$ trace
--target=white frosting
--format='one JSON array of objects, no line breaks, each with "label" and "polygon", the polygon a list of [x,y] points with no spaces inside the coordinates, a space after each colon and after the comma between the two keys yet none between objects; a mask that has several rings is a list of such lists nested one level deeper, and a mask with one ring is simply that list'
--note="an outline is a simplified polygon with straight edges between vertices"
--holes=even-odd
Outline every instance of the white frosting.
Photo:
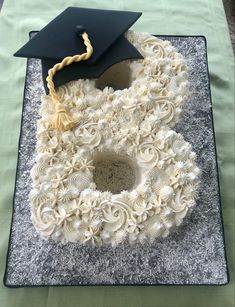
[{"label": "white frosting", "polygon": [[[188,142],[184,141],[183,136],[170,129],[178,119],[187,93],[187,67],[183,58],[168,41],[163,41],[148,34],[127,31],[127,39],[143,54],[144,60],[124,61],[130,67],[132,82],[129,88],[115,91],[109,86],[101,90],[95,87],[95,80],[77,80],[60,87],[58,92],[63,102],[69,109],[78,123],[73,130],[62,133],[48,129],[54,106],[49,96],[43,96],[37,130],[37,153],[36,162],[31,171],[31,175],[33,182],[30,197],[32,221],[38,232],[45,238],[51,238],[57,241],[97,245],[109,244],[116,245],[125,241],[129,243],[151,241],[158,237],[164,237],[168,235],[173,226],[179,226],[186,214],[191,211],[196,201],[199,170],[195,162],[196,156]],[[134,160],[139,170],[139,181],[132,191],[123,191],[119,194],[98,191],[93,179],[94,163],[93,158],[97,152],[102,153],[111,152]]]}]

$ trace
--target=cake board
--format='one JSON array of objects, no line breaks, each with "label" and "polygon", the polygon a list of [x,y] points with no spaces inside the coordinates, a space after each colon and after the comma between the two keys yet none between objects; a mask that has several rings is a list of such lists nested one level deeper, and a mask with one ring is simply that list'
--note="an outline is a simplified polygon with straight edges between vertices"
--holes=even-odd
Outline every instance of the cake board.
[{"label": "cake board", "polygon": [[191,143],[198,157],[197,162],[202,171],[199,198],[191,215],[184,220],[183,224],[174,231],[166,238],[156,240],[153,244],[147,243],[143,245],[137,244],[133,246],[123,245],[115,247],[92,247],[69,243],[65,245],[51,241],[43,240],[36,231],[30,220],[30,210],[28,198],[31,186],[30,171],[35,161],[36,129],[36,123],[39,116],[40,97],[44,92],[41,74],[41,61],[34,59],[29,59],[27,65],[20,140],[13,208],[13,213],[6,268],[4,279],[4,284],[9,287],[51,286],[98,285],[222,285],[228,283],[228,276],[221,209],[213,120],[205,38],[200,36],[163,36],[159,38],[169,40],[186,59],[189,67],[190,97],[184,107],[182,116],[180,121],[173,129],[183,135],[185,140]]}]

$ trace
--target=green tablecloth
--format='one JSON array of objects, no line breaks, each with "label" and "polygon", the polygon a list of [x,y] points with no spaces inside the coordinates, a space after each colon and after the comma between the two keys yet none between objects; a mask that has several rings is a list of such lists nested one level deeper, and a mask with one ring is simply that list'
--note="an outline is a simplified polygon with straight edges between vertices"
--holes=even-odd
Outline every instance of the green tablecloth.
[{"label": "green tablecloth", "polygon": [[209,66],[211,81],[213,106],[217,146],[226,240],[231,281],[229,285],[216,287],[204,286],[182,286],[120,287],[116,286],[110,287],[99,286],[95,287],[77,287],[10,289],[4,288],[3,284],[0,285],[0,307],[7,307],[12,306],[16,307],[91,306],[105,306],[140,307],[157,306],[162,307],[191,306],[234,307],[234,190],[234,58],[231,47],[222,0],[163,0],[159,1],[153,0],[142,1],[138,0],[126,1],[122,0],[112,1],[100,0],[74,1],[59,0],[53,1],[5,0],[0,17],[0,175],[0,274],[2,279],[4,271],[12,208],[12,202],[20,125],[26,60],[12,57],[13,53],[24,43],[28,40],[28,32],[32,30],[39,30],[49,21],[68,6],[77,6],[142,11],[143,15],[133,28],[140,31],[146,31],[154,34],[191,35],[205,35],[208,43]]}]

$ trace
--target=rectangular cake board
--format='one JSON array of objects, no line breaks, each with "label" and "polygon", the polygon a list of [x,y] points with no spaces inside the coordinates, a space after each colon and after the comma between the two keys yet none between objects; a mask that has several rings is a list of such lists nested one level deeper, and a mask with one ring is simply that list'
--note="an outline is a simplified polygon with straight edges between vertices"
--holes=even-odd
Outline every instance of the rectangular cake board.
[{"label": "rectangular cake board", "polygon": [[13,208],[12,220],[4,283],[8,287],[99,285],[222,285],[228,283],[228,272],[226,258],[216,156],[209,77],[207,59],[206,41],[204,37],[198,36],[165,36],[160,38],[169,40],[186,59],[189,67],[190,98],[184,109],[181,120],[173,130],[182,133],[186,141],[190,142],[198,156],[198,164],[202,172],[198,203],[190,217],[186,218],[182,225],[165,239],[156,240],[153,244],[136,245],[132,246],[122,245],[115,248],[109,247],[91,247],[70,243],[65,245],[51,241],[43,240],[36,231],[30,220],[30,208],[28,198],[31,186],[30,170],[35,162],[36,125],[39,114],[40,98],[44,91],[41,75],[41,61],[36,59],[28,59],[27,66],[20,139]]}]

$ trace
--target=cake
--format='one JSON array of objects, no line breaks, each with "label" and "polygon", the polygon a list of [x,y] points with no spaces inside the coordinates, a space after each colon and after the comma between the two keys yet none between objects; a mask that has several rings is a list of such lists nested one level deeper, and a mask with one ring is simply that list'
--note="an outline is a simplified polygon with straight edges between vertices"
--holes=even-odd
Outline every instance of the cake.
[{"label": "cake", "polygon": [[61,132],[51,128],[50,124],[55,108],[50,95],[43,95],[36,135],[37,139],[35,163],[31,171],[32,187],[30,195],[31,215],[32,221],[38,233],[45,239],[50,239],[64,243],[72,242],[97,246],[108,245],[116,246],[120,243],[132,244],[136,243],[153,242],[156,238],[165,237],[191,212],[196,203],[200,171],[196,164],[196,155],[193,151],[191,144],[185,141],[182,135],[174,131],[174,126],[178,120],[188,94],[188,82],[187,65],[184,59],[170,43],[145,33],[137,33],[130,30],[126,32],[126,37],[142,55],[144,59],[126,60],[111,67],[98,79],[78,79],[59,87],[57,93],[64,105],[71,113],[76,124],[70,131]]}]

